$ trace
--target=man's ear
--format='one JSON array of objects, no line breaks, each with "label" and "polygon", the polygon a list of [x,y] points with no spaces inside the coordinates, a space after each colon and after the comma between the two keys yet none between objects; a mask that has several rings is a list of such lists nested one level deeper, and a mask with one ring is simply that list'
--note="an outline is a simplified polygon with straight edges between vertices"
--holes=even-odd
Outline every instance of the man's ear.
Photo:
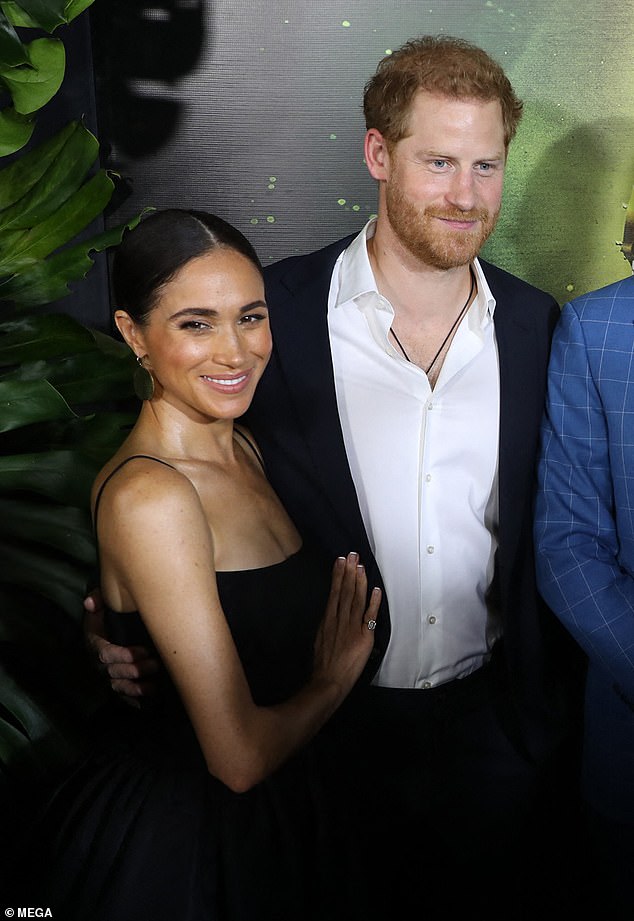
[{"label": "man's ear", "polygon": [[143,357],[147,352],[143,335],[139,326],[130,316],[126,311],[118,309],[114,314],[115,323],[124,340],[134,353],[139,357]]},{"label": "man's ear", "polygon": [[366,133],[364,145],[364,153],[366,164],[371,176],[375,179],[379,181],[387,179],[389,175],[390,161],[390,157],[386,140],[378,129],[371,128]]}]

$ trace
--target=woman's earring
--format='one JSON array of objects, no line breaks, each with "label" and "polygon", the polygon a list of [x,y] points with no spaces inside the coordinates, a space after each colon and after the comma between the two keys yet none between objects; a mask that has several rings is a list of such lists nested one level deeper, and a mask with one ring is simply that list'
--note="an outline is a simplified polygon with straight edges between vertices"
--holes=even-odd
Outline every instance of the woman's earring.
[{"label": "woman's earring", "polygon": [[136,396],[142,401],[147,401],[153,398],[155,386],[154,379],[151,373],[143,364],[143,358],[137,355],[136,360],[139,366],[134,370],[133,381],[133,385]]}]

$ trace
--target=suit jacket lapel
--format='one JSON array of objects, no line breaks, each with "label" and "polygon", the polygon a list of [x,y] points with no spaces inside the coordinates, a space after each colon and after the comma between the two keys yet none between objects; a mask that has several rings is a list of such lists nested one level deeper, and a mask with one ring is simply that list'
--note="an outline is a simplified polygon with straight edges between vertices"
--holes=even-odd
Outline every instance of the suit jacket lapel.
[{"label": "suit jacket lapel", "polygon": [[516,556],[527,515],[532,512],[526,497],[531,496],[534,484],[536,451],[543,398],[543,368],[540,359],[540,348],[530,306],[525,303],[520,290],[513,288],[506,277],[498,280],[497,271],[492,272],[487,266],[486,275],[496,302],[494,321],[499,360],[500,386],[499,477],[499,537],[500,571],[503,581],[511,576],[511,565]]},{"label": "suit jacket lapel", "polygon": [[[277,280],[271,321],[276,353],[292,399],[296,404],[304,435],[323,485],[325,501],[330,501],[336,516],[357,540],[367,541],[349,468],[339,421],[327,325],[327,299],[333,267],[339,254],[351,241],[350,237],[307,257],[291,262]],[[526,499],[533,483],[536,440],[540,417],[541,386],[536,377],[542,370],[535,362],[536,332],[530,310],[514,278],[483,261],[483,266],[496,303],[494,319],[500,369],[499,497],[500,539],[502,571],[508,574],[510,562],[515,556],[526,509]],[[537,401],[534,406],[527,405],[532,397]]]},{"label": "suit jacket lapel", "polygon": [[500,546],[505,550],[512,550],[507,558],[512,559],[515,553],[518,534],[517,523],[520,519],[526,493],[522,486],[526,480],[526,472],[522,470],[532,458],[526,456],[523,414],[521,410],[523,394],[532,376],[531,368],[527,367],[532,349],[518,347],[518,341],[522,335],[529,336],[530,332],[504,310],[495,308],[495,328],[499,359],[500,389],[499,474],[499,512]]},{"label": "suit jacket lapel", "polygon": [[368,553],[367,540],[349,467],[339,419],[327,323],[327,303],[332,271],[338,255],[353,238],[349,238],[289,266],[288,270],[279,278],[271,318],[274,347],[291,399],[295,403],[304,439],[308,446],[323,487],[324,501],[330,502],[334,513],[344,529],[351,533],[351,548]]}]

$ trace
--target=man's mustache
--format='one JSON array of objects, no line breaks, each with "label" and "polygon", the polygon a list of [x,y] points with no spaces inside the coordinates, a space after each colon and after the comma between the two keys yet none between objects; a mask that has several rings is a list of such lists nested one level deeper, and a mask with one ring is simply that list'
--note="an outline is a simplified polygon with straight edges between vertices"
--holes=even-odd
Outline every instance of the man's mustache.
[{"label": "man's mustache", "polygon": [[489,219],[489,214],[488,210],[480,210],[476,209],[465,211],[457,209],[442,210],[444,211],[434,210],[426,210],[425,214],[430,217],[456,221],[480,221],[486,223]]}]

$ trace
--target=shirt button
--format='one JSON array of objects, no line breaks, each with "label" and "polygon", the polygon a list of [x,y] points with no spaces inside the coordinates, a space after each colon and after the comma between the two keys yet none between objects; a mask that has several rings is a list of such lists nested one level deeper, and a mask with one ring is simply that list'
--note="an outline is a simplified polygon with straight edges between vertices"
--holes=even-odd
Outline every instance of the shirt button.
[{"label": "shirt button", "polygon": [[430,402],[428,405],[428,410],[433,410],[434,406],[434,404]]},{"label": "shirt button", "polygon": [[425,681],[424,681],[422,685],[423,689],[430,689],[432,686],[431,682],[427,680]]},{"label": "shirt button", "polygon": [[431,615],[428,619],[429,624],[433,624],[432,625],[436,623],[436,617],[433,615]]},{"label": "shirt button", "polygon": [[432,478],[430,473],[425,476],[425,481],[428,482],[430,482]]},{"label": "shirt button", "polygon": [[432,545],[428,545],[426,549],[428,554],[433,554],[434,552],[434,546]]}]

